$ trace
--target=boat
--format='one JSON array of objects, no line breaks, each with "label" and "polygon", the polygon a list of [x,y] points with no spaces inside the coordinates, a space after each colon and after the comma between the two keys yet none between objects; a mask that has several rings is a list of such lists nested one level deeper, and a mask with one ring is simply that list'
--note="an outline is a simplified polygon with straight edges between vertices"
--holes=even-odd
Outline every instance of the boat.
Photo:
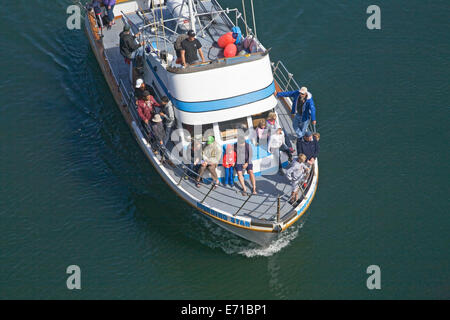
[{"label": "boat", "polygon": [[[278,173],[278,162],[285,168],[290,164],[286,154],[270,153],[267,147],[254,141],[254,134],[258,121],[266,119],[269,113],[275,113],[277,125],[285,130],[286,140],[292,143],[295,139],[290,112],[293,101],[289,98],[277,98],[274,93],[289,90],[299,90],[300,86],[281,61],[271,62],[269,52],[257,38],[253,1],[243,1],[241,10],[224,8],[215,0],[118,0],[114,8],[115,24],[109,29],[101,28],[94,14],[85,7],[84,26],[90,45],[117,105],[139,146],[156,171],[176,195],[194,208],[197,212],[233,234],[263,246],[268,246],[292,226],[304,217],[315,195],[318,184],[318,160],[313,164],[305,184],[300,187],[300,199],[292,205],[289,200],[291,187],[286,177]],[[243,132],[253,152],[252,161],[256,178],[257,194],[243,195],[235,176],[236,186],[232,188],[223,184],[215,185],[207,172],[200,187],[196,187],[196,173],[190,161],[184,161],[195,138],[205,144],[209,134],[214,136],[217,143],[225,150],[226,146],[236,143],[239,132]],[[154,89],[157,102],[167,95],[174,106],[176,126],[169,141],[162,145],[155,143],[152,134],[139,118],[134,95],[137,78],[141,78]],[[175,41],[189,29],[194,30],[204,53],[205,61],[185,66],[181,65],[174,48]],[[125,25],[130,26],[133,34],[139,34],[138,39],[144,45],[131,63],[120,54],[119,36]],[[241,45],[235,56],[225,56],[224,49],[218,45],[219,38],[230,32],[241,33]],[[222,182],[224,178],[223,165],[219,165],[216,171]],[[245,183],[249,184],[249,175],[244,174]],[[251,16],[253,23],[252,27],[247,21]]]}]

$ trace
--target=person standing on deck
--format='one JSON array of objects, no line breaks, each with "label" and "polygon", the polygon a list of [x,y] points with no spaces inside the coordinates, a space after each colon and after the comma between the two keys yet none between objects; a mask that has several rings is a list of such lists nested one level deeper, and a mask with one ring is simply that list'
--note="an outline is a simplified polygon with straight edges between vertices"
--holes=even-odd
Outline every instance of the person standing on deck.
[{"label": "person standing on deck", "polygon": [[171,136],[172,129],[175,123],[175,118],[173,105],[172,103],[167,96],[163,96],[161,100],[162,104],[161,105],[161,109],[160,116],[165,119],[165,135],[166,135],[164,143],[165,144],[168,142]]},{"label": "person standing on deck", "polygon": [[230,144],[226,148],[226,152],[223,158],[223,165],[225,173],[225,180],[224,184],[228,184],[231,187],[235,186],[234,185],[234,167],[236,163],[237,158],[236,157],[236,153],[234,150],[234,146]]},{"label": "person standing on deck", "polygon": [[148,128],[149,124],[149,122],[152,118],[154,113],[154,106],[156,105],[160,106],[159,105],[150,93],[147,91],[144,92],[144,96],[141,100],[137,100],[138,112],[140,118],[145,129],[146,127],[147,133],[149,132]]},{"label": "person standing on deck", "polygon": [[293,127],[296,133],[298,139],[301,139],[305,134],[311,121],[313,125],[316,125],[316,110],[313,99],[311,94],[306,87],[302,87],[299,91],[293,91],[281,92],[277,93],[277,97],[291,97],[293,102],[292,107],[291,114],[295,116],[293,122]]},{"label": "person standing on deck", "polygon": [[136,55],[137,51],[140,47],[145,45],[145,42],[139,43],[135,39],[140,35],[140,31],[133,36],[130,31],[131,29],[130,25],[126,24],[123,29],[123,33],[122,31],[119,36],[120,38],[120,51],[121,55],[125,58],[125,62],[129,64],[131,60],[133,60]]},{"label": "person standing on deck", "polygon": [[235,167],[238,175],[238,179],[242,187],[242,195],[247,197],[247,191],[243,174],[243,171],[246,170],[249,175],[252,186],[252,191],[253,195],[257,195],[256,186],[256,179],[253,170],[253,166],[252,159],[253,155],[252,152],[252,148],[246,141],[244,136],[239,135],[237,141],[237,142],[234,146],[237,156],[237,161]]},{"label": "person standing on deck", "polygon": [[108,17],[108,29],[111,29],[112,25],[116,23],[114,21],[115,17],[113,11],[116,4],[116,0],[103,0],[103,3],[106,8],[107,13]]},{"label": "person standing on deck", "polygon": [[203,63],[204,62],[205,62],[204,56],[202,50],[201,51],[202,46],[199,40],[195,38],[196,34],[193,30],[189,30],[187,36],[188,34],[188,38],[181,43],[182,50],[181,51],[181,56],[182,64],[183,66],[187,66],[187,64],[192,64],[198,61],[198,57],[197,52],[199,53]]},{"label": "person standing on deck", "polygon": [[157,143],[162,146],[164,143],[165,137],[165,133],[164,128],[160,114],[156,114],[152,119],[152,123],[151,125],[153,136],[155,139],[156,143]]},{"label": "person standing on deck", "polygon": [[148,134],[149,132],[149,121],[150,121],[152,117],[153,109],[151,102],[147,99],[147,97],[142,98],[144,99],[138,100],[137,104],[138,108],[138,113],[141,120],[142,125],[146,130]]}]

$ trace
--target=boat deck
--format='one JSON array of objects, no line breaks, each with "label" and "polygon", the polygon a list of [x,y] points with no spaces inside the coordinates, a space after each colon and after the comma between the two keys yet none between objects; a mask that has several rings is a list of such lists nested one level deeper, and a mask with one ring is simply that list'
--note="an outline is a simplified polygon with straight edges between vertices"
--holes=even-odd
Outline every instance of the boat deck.
[{"label": "boat deck", "polygon": [[[278,174],[260,176],[256,176],[256,181],[257,195],[253,195],[249,198],[241,194],[242,190],[239,182],[235,181],[234,188],[227,185],[221,185],[208,195],[213,183],[209,181],[202,183],[200,188],[197,188],[195,181],[191,178],[186,179],[187,177],[184,171],[165,163],[164,166],[167,171],[174,180],[179,183],[178,187],[182,188],[200,203],[204,200],[203,205],[221,210],[231,214],[237,214],[250,217],[254,220],[272,221],[276,219],[278,200],[278,196],[280,196],[280,205],[281,218],[290,213],[294,208],[288,202],[291,190],[290,183],[284,175]],[[288,132],[294,132],[290,115],[280,101],[276,108],[282,127]],[[251,182],[247,179],[245,180],[247,192],[252,191]],[[288,133],[288,137],[295,150],[295,139],[292,135]],[[210,174],[204,174],[206,178]]]},{"label": "boat deck", "polygon": [[[173,180],[179,182],[179,187],[189,194],[189,196],[205,206],[232,214],[239,212],[239,216],[248,216],[254,220],[271,221],[276,220],[278,197],[281,196],[281,218],[291,213],[294,208],[287,202],[291,188],[287,178],[280,174],[272,175],[256,176],[256,183],[258,195],[254,195],[249,198],[242,195],[240,186],[238,181],[233,188],[221,185],[210,193],[211,185],[207,183],[198,188],[192,179],[183,179],[186,175],[180,168],[171,166],[166,162],[162,164]],[[123,28],[123,21],[118,19],[110,30],[103,30],[103,42],[105,53],[114,74],[119,83],[122,82],[127,92],[131,92],[134,90],[129,77],[130,66],[126,64],[119,51],[119,35]],[[279,100],[276,108],[281,126],[285,129],[288,138],[295,150],[295,141],[291,119],[288,108]],[[198,37],[210,54],[214,51],[212,38],[227,31],[224,24],[217,24],[216,28],[217,34],[206,37]],[[137,25],[144,23],[135,13],[127,17],[134,20]],[[248,191],[252,189],[248,180],[246,180]]]},{"label": "boat deck", "polygon": [[[203,203],[205,206],[221,210],[231,214],[235,214],[239,213],[239,216],[247,216],[255,219],[273,221],[276,219],[277,212],[278,196],[281,196],[281,202],[280,213],[288,214],[294,208],[287,202],[291,187],[287,182],[286,177],[278,175],[256,177],[256,185],[258,194],[253,196],[247,201],[248,197],[241,194],[241,187],[237,181],[234,187],[224,186],[220,186],[212,192],[209,195]],[[200,188],[196,188],[194,181],[190,180],[182,180],[179,186],[185,190],[194,198],[201,202],[211,189],[212,184],[201,184]],[[168,165],[164,165],[174,179],[180,179],[181,175]],[[248,191],[252,190],[250,182],[245,180]]]}]

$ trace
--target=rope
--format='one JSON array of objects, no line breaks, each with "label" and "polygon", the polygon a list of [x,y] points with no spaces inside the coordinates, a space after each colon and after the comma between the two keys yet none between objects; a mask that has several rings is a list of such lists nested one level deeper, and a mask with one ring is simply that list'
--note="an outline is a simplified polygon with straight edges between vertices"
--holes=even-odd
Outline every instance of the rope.
[{"label": "rope", "polygon": [[244,15],[244,20],[246,31],[246,36],[248,36],[248,28],[246,15],[245,0],[242,0],[243,11]]},{"label": "rope", "polygon": [[256,24],[254,11],[253,0],[251,0],[252,15],[253,19],[254,31],[255,38],[257,38]]}]

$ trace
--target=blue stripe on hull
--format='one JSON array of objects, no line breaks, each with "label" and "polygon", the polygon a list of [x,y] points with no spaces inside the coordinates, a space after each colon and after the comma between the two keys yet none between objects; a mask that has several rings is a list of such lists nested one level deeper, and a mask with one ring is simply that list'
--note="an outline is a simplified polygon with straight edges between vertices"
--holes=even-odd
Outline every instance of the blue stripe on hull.
[{"label": "blue stripe on hull", "polygon": [[241,95],[235,97],[217,100],[208,101],[200,102],[185,102],[175,99],[173,101],[176,107],[181,111],[194,113],[201,112],[215,111],[219,110],[228,109],[252,103],[265,99],[269,97],[274,94],[275,90],[275,86],[273,81],[269,86],[263,89],[253,92]]}]

